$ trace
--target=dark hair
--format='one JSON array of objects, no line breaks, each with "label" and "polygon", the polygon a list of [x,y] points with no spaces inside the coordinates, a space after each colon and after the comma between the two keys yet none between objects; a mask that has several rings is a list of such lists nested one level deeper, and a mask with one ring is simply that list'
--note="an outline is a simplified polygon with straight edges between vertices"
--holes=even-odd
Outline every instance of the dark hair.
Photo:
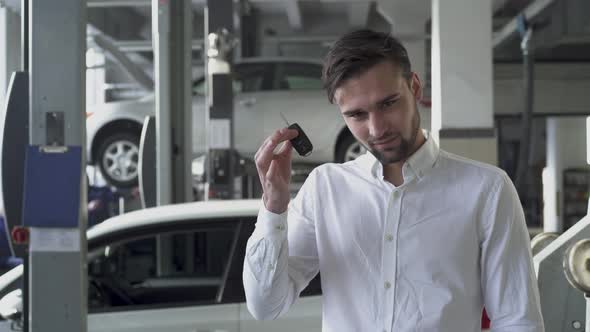
[{"label": "dark hair", "polygon": [[346,34],[336,40],[328,52],[324,60],[322,76],[323,83],[328,95],[329,101],[333,103],[335,90],[345,81],[353,77],[360,75],[375,65],[385,60],[391,61],[398,65],[402,71],[403,77],[408,81],[412,78],[411,66],[406,49],[399,40],[390,34],[366,29],[354,31]]}]

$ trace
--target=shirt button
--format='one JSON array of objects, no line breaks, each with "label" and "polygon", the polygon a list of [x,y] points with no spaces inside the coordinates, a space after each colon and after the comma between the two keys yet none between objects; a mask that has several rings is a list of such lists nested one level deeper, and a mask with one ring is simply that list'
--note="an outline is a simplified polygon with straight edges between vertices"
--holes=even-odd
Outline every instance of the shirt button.
[{"label": "shirt button", "polygon": [[390,242],[393,240],[393,235],[389,234],[386,235],[386,240]]},{"label": "shirt button", "polygon": [[279,230],[283,230],[286,228],[282,225],[280,225],[275,228]]},{"label": "shirt button", "polygon": [[387,281],[384,283],[384,285],[385,289],[389,289],[391,287],[391,283]]}]

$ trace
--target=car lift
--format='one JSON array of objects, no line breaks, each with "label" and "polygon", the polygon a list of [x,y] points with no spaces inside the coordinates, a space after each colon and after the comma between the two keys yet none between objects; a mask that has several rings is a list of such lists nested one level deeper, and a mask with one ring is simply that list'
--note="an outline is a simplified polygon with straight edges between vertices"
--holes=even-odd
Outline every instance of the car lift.
[{"label": "car lift", "polygon": [[[590,247],[586,244],[590,236],[590,215],[587,215],[558,237],[545,245],[533,258],[540,294],[541,306],[546,332],[579,331],[584,331],[584,326],[588,326],[585,331],[590,331],[590,316],[586,310],[590,309],[585,304],[585,293],[590,292]],[[544,232],[535,237],[538,238],[545,237]]]},{"label": "car lift", "polygon": [[[181,44],[190,46],[190,32],[185,30],[190,21],[189,17],[190,10],[184,7],[188,3],[152,0],[153,34],[156,69],[156,117],[146,117],[143,127],[140,142],[139,178],[140,192],[143,207],[192,201],[193,197],[190,167],[193,155],[191,130],[207,130],[207,142],[202,142],[202,146],[197,147],[196,151],[207,151],[205,171],[207,178],[204,199],[235,199],[236,178],[245,168],[234,149],[233,126],[233,96],[231,70],[232,52],[236,42],[233,36],[233,0],[208,0],[205,9],[206,20],[205,33],[207,95],[207,113],[202,116],[191,113],[190,90],[184,90],[191,86],[184,81],[191,78],[187,75],[180,77],[179,72],[190,74],[190,53]],[[172,91],[186,91],[184,95],[179,94],[173,95]],[[243,186],[250,188],[251,184],[243,179]],[[191,121],[191,115],[199,116],[198,121]],[[196,123],[197,128],[191,128],[190,124]],[[175,39],[174,45],[168,40]]]},{"label": "car lift", "polygon": [[80,204],[86,200],[84,171],[85,101],[86,4],[77,0],[23,0],[21,11],[23,23],[23,62],[25,71],[13,73],[3,125],[2,150],[2,173],[4,197],[9,197],[6,206],[8,226],[18,226],[12,233],[27,244],[21,254],[25,257],[24,304],[24,331],[60,331],[73,332],[86,331],[87,287],[85,262],[86,254],[86,204]]},{"label": "car lift", "polygon": [[207,0],[207,5],[205,11],[205,26],[207,63],[206,67],[207,79],[207,119],[206,126],[208,134],[207,144],[208,156],[206,172],[208,185],[205,190],[205,197],[212,199],[234,199],[236,168],[238,159],[234,149],[233,96],[231,68],[233,49],[236,43],[234,38],[233,9],[233,0]]}]

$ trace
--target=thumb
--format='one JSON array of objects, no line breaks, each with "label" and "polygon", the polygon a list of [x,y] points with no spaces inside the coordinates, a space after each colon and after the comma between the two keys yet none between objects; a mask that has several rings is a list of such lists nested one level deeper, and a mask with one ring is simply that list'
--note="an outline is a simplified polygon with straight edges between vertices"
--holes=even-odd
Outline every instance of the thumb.
[{"label": "thumb", "polygon": [[288,157],[293,149],[292,145],[290,141],[285,141],[285,142],[277,154],[277,156],[282,157],[280,158]]}]

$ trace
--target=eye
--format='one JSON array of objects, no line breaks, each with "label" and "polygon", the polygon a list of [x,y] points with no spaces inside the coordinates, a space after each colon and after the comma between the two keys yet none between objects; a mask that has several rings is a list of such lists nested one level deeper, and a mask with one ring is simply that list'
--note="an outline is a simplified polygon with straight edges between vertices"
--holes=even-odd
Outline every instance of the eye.
[{"label": "eye", "polygon": [[394,105],[399,99],[400,98],[395,98],[397,99],[392,99],[388,100],[383,103],[383,107],[390,107]]},{"label": "eye", "polygon": [[351,118],[355,119],[356,120],[361,120],[365,118],[365,113],[360,112],[352,114]]},{"label": "eye", "polygon": [[353,113],[349,115],[348,116],[348,117],[353,119],[354,120],[360,120],[364,118],[365,117],[365,113],[361,112],[355,112],[357,113]]}]

